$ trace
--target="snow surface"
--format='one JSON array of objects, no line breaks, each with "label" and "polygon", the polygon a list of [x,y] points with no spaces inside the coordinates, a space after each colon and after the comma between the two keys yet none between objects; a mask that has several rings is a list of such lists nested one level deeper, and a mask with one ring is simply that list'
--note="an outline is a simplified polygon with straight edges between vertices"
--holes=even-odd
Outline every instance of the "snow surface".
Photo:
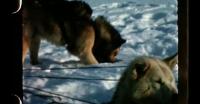
[{"label": "snow surface", "polygon": [[[64,47],[57,47],[43,40],[40,47],[39,56],[39,60],[43,63],[36,66],[29,65],[30,58],[28,53],[23,69],[23,85],[24,93],[23,104],[49,104],[55,102],[58,104],[62,103],[69,104],[98,104],[108,102],[110,101],[114,91],[115,91],[116,85],[122,73],[131,60],[138,56],[144,55],[155,56],[153,57],[163,58],[173,54],[178,51],[178,38],[177,15],[177,2],[174,0],[107,0],[84,0],[90,4],[93,10],[93,19],[99,15],[104,15],[110,22],[121,34],[122,38],[127,39],[126,43],[122,45],[121,50],[117,57],[119,61],[115,63],[103,63],[96,65],[84,65],[79,63],[79,58],[70,54]],[[174,72],[176,80],[178,80],[178,66],[176,66]]]}]

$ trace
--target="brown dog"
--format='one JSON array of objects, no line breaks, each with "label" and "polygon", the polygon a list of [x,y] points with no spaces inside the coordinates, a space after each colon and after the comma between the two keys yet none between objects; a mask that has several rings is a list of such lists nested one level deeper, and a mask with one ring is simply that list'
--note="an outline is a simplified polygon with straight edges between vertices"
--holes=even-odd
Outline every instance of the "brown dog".
[{"label": "brown dog", "polygon": [[125,42],[120,36],[116,29],[108,22],[102,16],[98,17],[93,21],[90,17],[92,13],[92,9],[85,2],[79,1],[52,0],[25,0],[23,12],[23,58],[22,63],[24,63],[25,57],[29,48],[30,50],[30,54],[31,64],[38,64],[38,53],[41,39],[44,39],[56,45],[65,46],[69,52],[79,57],[82,62],[86,64],[96,64],[99,62],[114,62],[117,54],[121,45]]},{"label": "brown dog", "polygon": [[110,104],[176,104],[178,92],[177,89],[173,75],[172,71],[171,71],[177,62],[177,54],[162,60],[156,58],[148,57],[139,57],[135,59],[125,71],[121,78],[119,83],[118,84],[116,91]]},{"label": "brown dog", "polygon": [[95,19],[94,27],[95,29],[95,43],[93,48],[93,52],[96,58],[99,62],[113,62],[117,59],[115,59],[120,49],[120,47],[125,41],[126,40],[122,39],[118,31],[102,16],[100,16]]}]

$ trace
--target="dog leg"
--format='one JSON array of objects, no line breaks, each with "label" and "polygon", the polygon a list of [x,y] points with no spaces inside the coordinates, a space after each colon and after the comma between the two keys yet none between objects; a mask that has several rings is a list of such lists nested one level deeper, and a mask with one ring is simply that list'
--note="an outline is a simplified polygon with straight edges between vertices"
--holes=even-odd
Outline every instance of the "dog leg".
[{"label": "dog leg", "polygon": [[79,57],[82,63],[83,62],[85,64],[98,64],[98,62],[94,56],[93,52],[92,51],[92,47],[93,49],[95,38],[95,34],[94,30],[92,26],[86,26],[81,33],[81,36],[78,41],[79,41],[77,45],[79,48],[77,49],[81,49],[79,51]]},{"label": "dog leg", "polygon": [[86,51],[88,52],[83,52],[80,56],[81,62],[82,62],[87,65],[94,64],[98,64],[97,60],[96,59],[92,53],[91,51]]},{"label": "dog leg", "polygon": [[23,51],[22,49],[23,53],[22,60],[22,65],[24,63],[26,55],[28,51],[29,47],[29,37],[27,35],[23,35],[22,39],[23,37],[22,41],[23,45]]},{"label": "dog leg", "polygon": [[33,65],[39,64],[38,59],[38,54],[40,43],[40,38],[38,37],[32,37],[30,43],[31,41],[30,46],[30,63]]}]

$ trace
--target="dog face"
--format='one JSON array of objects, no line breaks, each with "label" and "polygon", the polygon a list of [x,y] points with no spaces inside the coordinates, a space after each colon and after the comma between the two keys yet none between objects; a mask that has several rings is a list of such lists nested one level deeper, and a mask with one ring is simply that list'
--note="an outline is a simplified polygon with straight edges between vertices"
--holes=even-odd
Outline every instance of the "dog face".
[{"label": "dog face", "polygon": [[113,104],[173,104],[176,102],[176,98],[178,93],[172,71],[173,67],[177,61],[177,56],[175,55],[173,56],[162,60],[150,57],[140,57],[135,59],[130,65],[127,69],[122,76],[117,88],[116,92],[113,98]]},{"label": "dog face", "polygon": [[94,55],[99,62],[115,62],[116,58],[117,54],[118,55],[120,48],[123,43],[125,43],[125,40],[121,38],[121,37],[118,31],[102,16],[100,16],[95,19],[95,29],[96,33],[95,38],[95,43],[93,49],[93,51]]}]

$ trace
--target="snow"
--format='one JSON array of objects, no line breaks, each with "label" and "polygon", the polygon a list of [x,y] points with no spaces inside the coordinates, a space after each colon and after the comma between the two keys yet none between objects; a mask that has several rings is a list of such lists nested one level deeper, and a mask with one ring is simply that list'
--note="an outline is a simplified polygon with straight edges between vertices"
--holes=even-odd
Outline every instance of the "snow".
[{"label": "snow", "polygon": [[[90,103],[97,104],[104,103],[110,101],[117,84],[118,80],[128,64],[132,60],[137,56],[146,55],[162,58],[166,57],[173,54],[178,51],[178,38],[177,15],[177,2],[174,0],[84,0],[90,4],[93,10],[93,19],[99,15],[104,15],[110,22],[120,33],[122,37],[127,40],[125,44],[122,45],[120,52],[117,57],[119,61],[115,63],[103,63],[96,65],[84,65],[79,62],[79,58],[70,54],[64,47],[57,47],[43,40],[40,47],[39,56],[39,60],[43,63],[35,66],[29,65],[29,53],[23,66],[23,82],[24,96],[23,100],[24,104],[48,104],[52,102],[57,102],[69,104],[86,104]],[[178,78],[178,66],[176,66],[174,72],[175,77],[177,82]]]}]

